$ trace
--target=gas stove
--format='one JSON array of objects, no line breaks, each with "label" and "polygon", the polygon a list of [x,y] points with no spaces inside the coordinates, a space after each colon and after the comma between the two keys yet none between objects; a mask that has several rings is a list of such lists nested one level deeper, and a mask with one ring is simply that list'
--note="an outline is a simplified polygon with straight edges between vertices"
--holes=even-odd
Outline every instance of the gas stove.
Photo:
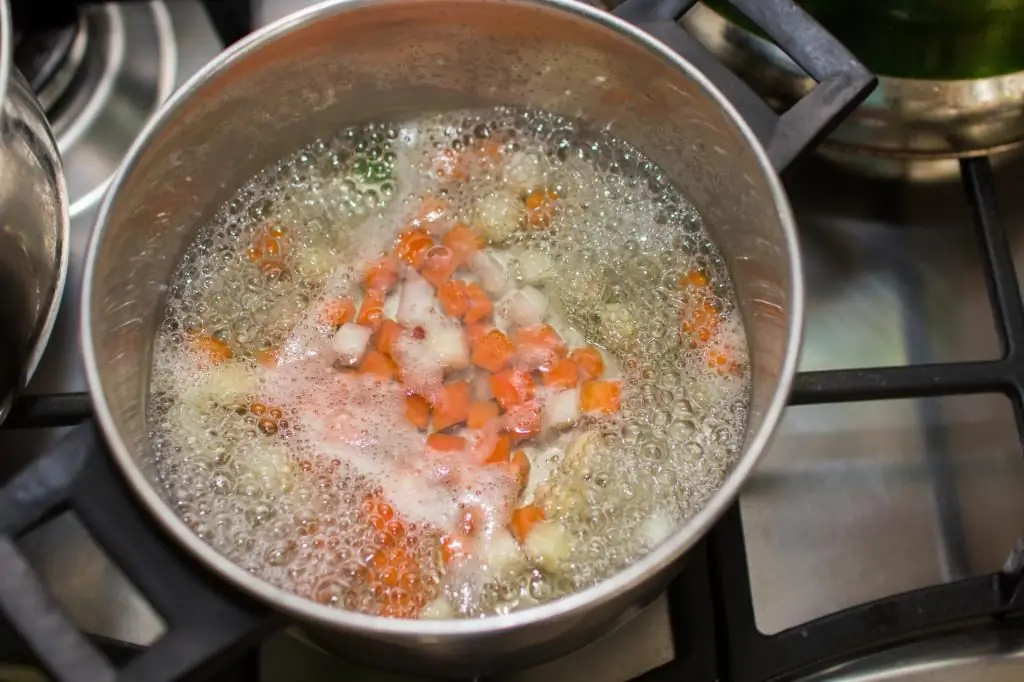
[{"label": "gas stove", "polygon": [[[962,160],[960,182],[926,185],[864,179],[813,157],[798,162],[784,179],[799,225],[807,279],[807,317],[801,367],[784,421],[737,505],[692,552],[670,590],[619,630],[558,661],[498,678],[508,682],[666,680],[749,682],[776,680],[999,682],[1024,679],[1024,460],[1020,430],[1024,425],[1024,310],[1015,266],[1024,268],[1024,159],[994,168],[986,157]],[[22,65],[48,111],[64,157],[73,201],[71,269],[56,329],[32,383],[0,432],[0,480],[7,480],[91,417],[76,343],[81,266],[97,199],[128,145],[160,101],[243,31],[225,11],[187,2],[95,4],[51,36],[21,36]],[[97,649],[119,666],[173,629],[124,574],[71,513],[63,513],[18,535],[16,546],[65,613]],[[287,682],[416,680],[363,667],[320,650],[277,622],[232,654],[212,679]],[[50,660],[68,653],[59,642],[39,646],[43,623],[21,638],[5,627],[0,632],[0,682],[45,678],[40,669],[68,669]],[[0,612],[21,625],[34,599],[10,594],[20,566],[6,563],[0,585]],[[254,23],[264,23],[309,3],[265,0],[251,7]],[[0,525],[8,535],[17,524],[4,518],[5,501],[0,493]]]}]

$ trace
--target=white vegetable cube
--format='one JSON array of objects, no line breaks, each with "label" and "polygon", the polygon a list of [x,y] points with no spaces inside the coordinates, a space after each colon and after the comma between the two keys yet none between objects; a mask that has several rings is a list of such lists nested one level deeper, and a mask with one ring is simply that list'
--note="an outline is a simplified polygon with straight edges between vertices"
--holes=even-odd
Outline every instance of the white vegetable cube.
[{"label": "white vegetable cube", "polygon": [[488,249],[477,252],[470,259],[468,264],[471,270],[477,277],[482,288],[491,296],[498,296],[506,292],[510,284],[507,263],[496,256],[494,252]]},{"label": "white vegetable cube", "polygon": [[555,393],[548,398],[544,405],[542,415],[542,423],[545,428],[563,429],[573,426],[580,417],[580,392],[578,388],[574,388]]},{"label": "white vegetable cube", "polygon": [[655,509],[647,519],[641,525],[640,532],[648,547],[653,548],[660,544],[671,535],[676,525],[662,512]]},{"label": "white vegetable cube", "polygon": [[493,575],[500,575],[517,571],[525,564],[525,557],[518,544],[510,533],[503,528],[497,528],[481,547],[481,559]]},{"label": "white vegetable cube", "polygon": [[532,152],[517,152],[511,156],[505,168],[504,177],[505,183],[512,189],[520,193],[524,194],[543,186],[545,181],[544,162],[540,155]]},{"label": "white vegetable cube", "polygon": [[424,619],[437,620],[443,620],[453,618],[455,614],[454,610],[446,598],[442,594],[424,605],[420,612],[419,617]]},{"label": "white vegetable cube", "polygon": [[537,284],[542,283],[551,277],[554,272],[554,263],[550,256],[540,251],[528,249],[518,253],[516,259],[520,279],[527,284]]},{"label": "white vegetable cube", "polygon": [[346,323],[339,328],[333,337],[331,345],[332,349],[343,363],[350,365],[355,365],[363,358],[373,332],[371,328],[351,323]]},{"label": "white vegetable cube", "polygon": [[545,520],[539,522],[531,529],[524,542],[524,550],[527,556],[543,568],[552,571],[557,570],[560,565],[571,556],[571,536],[562,524],[553,520]]},{"label": "white vegetable cube", "polygon": [[502,314],[510,323],[520,326],[534,326],[542,323],[548,308],[548,301],[546,296],[537,289],[531,286],[526,286],[520,289],[509,293],[499,301],[498,307]]},{"label": "white vegetable cube", "polygon": [[518,230],[523,212],[523,204],[513,192],[496,192],[475,200],[473,212],[473,223],[487,239],[493,242],[501,242],[507,240]]},{"label": "white vegetable cube", "polygon": [[410,271],[402,287],[397,314],[398,322],[407,325],[425,325],[438,316],[433,286],[417,273]]},{"label": "white vegetable cube", "polygon": [[428,330],[426,341],[438,362],[442,366],[447,370],[456,370],[468,368],[470,364],[470,352],[467,341],[460,327],[447,325]]}]

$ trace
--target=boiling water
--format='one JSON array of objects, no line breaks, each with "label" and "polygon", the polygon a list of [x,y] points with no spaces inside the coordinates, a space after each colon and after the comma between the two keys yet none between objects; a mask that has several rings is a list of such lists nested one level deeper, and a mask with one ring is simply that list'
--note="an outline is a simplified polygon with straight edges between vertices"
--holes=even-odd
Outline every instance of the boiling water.
[{"label": "boiling water", "polygon": [[[149,406],[152,451],[162,484],[179,515],[197,534],[244,569],[274,584],[329,605],[387,615],[415,616],[428,598],[448,605],[433,616],[474,617],[528,607],[594,585],[642,556],[702,507],[723,482],[742,449],[749,389],[745,341],[723,263],[694,208],[652,163],[628,145],[577,122],[542,113],[500,109],[349,128],[329,140],[319,140],[252,179],[198,233],[175,274],[156,344]],[[258,362],[268,350],[300,346],[291,358],[301,367],[310,344],[329,342],[308,325],[310,312],[325,295],[352,289],[365,262],[389,246],[425,192],[444,198],[453,219],[480,226],[515,276],[537,279],[551,304],[548,318],[565,338],[598,346],[623,386],[621,411],[602,419],[585,418],[566,434],[544,434],[527,447],[533,467],[528,494],[562,527],[568,554],[559,563],[522,557],[489,571],[484,558],[470,559],[462,570],[447,570],[440,559],[430,500],[419,499],[419,508],[378,507],[371,497],[403,450],[423,450],[423,434],[387,422],[400,412],[400,395],[390,389],[337,384],[333,406],[315,399],[324,387],[302,392],[304,370],[285,365],[268,373]],[[343,408],[368,444],[361,462],[334,456],[317,444],[309,412]],[[536,185],[558,198],[542,229],[520,229],[523,224],[500,213]],[[498,154],[451,177],[450,160],[484,141]],[[684,322],[697,308],[715,319],[711,340]],[[217,364],[195,349],[198,335],[221,357]],[[487,481],[476,480],[474,492],[486,499]],[[382,590],[397,608],[382,608]]]}]

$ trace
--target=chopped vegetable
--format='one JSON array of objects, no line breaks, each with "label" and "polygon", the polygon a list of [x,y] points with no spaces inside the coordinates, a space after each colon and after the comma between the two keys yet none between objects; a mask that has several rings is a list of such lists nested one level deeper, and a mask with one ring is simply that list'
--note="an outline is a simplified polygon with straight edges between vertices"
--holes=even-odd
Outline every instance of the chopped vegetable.
[{"label": "chopped vegetable", "polygon": [[520,544],[524,544],[534,527],[540,522],[544,520],[545,516],[543,509],[536,505],[531,504],[515,509],[512,513],[510,524],[510,530],[515,538]]},{"label": "chopped vegetable", "polygon": [[525,200],[527,224],[533,227],[539,229],[548,227],[555,215],[558,196],[553,190],[536,190],[529,193]]},{"label": "chopped vegetable", "polygon": [[483,320],[493,313],[493,304],[484,291],[479,285],[474,283],[464,285],[464,290],[468,300],[468,306],[465,315],[465,323],[472,324]]},{"label": "chopped vegetable", "polygon": [[403,333],[404,329],[399,323],[389,319],[383,320],[374,337],[374,343],[377,350],[386,355],[393,357],[393,353],[395,344]]},{"label": "chopped vegetable", "polygon": [[423,255],[420,264],[420,274],[437,289],[448,281],[458,268],[458,262],[452,250],[446,246],[431,246]]},{"label": "chopped vegetable", "polygon": [[470,366],[470,353],[468,343],[460,326],[440,326],[431,329],[427,334],[426,341],[436,361],[447,371],[464,369]]},{"label": "chopped vegetable", "polygon": [[488,249],[474,253],[470,258],[468,264],[471,271],[479,278],[481,287],[491,296],[500,296],[506,292],[510,284],[507,265],[500,259],[496,255],[493,251]]},{"label": "chopped vegetable", "polygon": [[264,225],[262,232],[253,246],[249,248],[247,255],[248,259],[257,265],[263,273],[269,277],[279,276],[285,272],[284,259],[286,246],[285,241],[286,229],[278,223],[271,222]]},{"label": "chopped vegetable", "polygon": [[459,152],[450,147],[446,147],[432,158],[430,165],[431,170],[438,179],[445,180],[465,180],[468,176],[468,169],[465,160]]},{"label": "chopped vegetable", "polygon": [[526,284],[539,284],[548,280],[554,273],[554,264],[550,256],[543,252],[531,249],[527,249],[518,253],[515,259],[519,276],[522,282]]},{"label": "chopped vegetable", "polygon": [[403,284],[397,314],[397,318],[400,323],[410,326],[423,325],[433,321],[439,314],[435,309],[434,287],[417,273],[409,273]]},{"label": "chopped vegetable", "polygon": [[481,548],[481,560],[493,575],[509,574],[520,569],[526,561],[523,553],[515,539],[509,531],[503,528],[497,528],[489,536]]},{"label": "chopped vegetable", "polygon": [[580,408],[584,413],[593,414],[610,414],[618,411],[621,406],[621,385],[618,381],[604,380],[591,380],[583,383],[580,390]]},{"label": "chopped vegetable", "polygon": [[468,549],[469,545],[468,539],[459,535],[447,534],[440,538],[440,545],[443,564],[449,566],[456,562],[460,561],[469,555]]},{"label": "chopped vegetable", "polygon": [[324,304],[319,317],[319,323],[336,328],[349,322],[355,317],[356,307],[352,299],[347,297],[337,298],[326,301]]},{"label": "chopped vegetable", "polygon": [[457,266],[468,263],[471,256],[483,248],[485,240],[464,223],[458,223],[443,236],[442,242],[454,255]]},{"label": "chopped vegetable", "polygon": [[446,434],[436,433],[432,433],[427,438],[427,447],[440,452],[456,452],[465,450],[467,443],[464,437]]},{"label": "chopped vegetable", "polygon": [[579,417],[580,410],[581,394],[580,389],[572,388],[554,394],[548,398],[544,406],[543,413],[542,425],[548,428],[568,428],[575,424]]},{"label": "chopped vegetable", "polygon": [[394,380],[397,374],[397,367],[392,359],[376,350],[370,350],[365,355],[358,368],[360,373],[375,377],[384,381],[389,381]]},{"label": "chopped vegetable", "polygon": [[513,440],[517,443],[540,434],[542,423],[541,407],[532,402],[516,406],[509,410],[504,417],[506,430],[513,436]]},{"label": "chopped vegetable", "polygon": [[509,436],[502,435],[497,438],[497,443],[489,455],[483,460],[488,464],[505,463],[509,461],[509,457],[511,445],[511,440]]},{"label": "chopped vegetable", "polygon": [[469,416],[470,398],[470,387],[468,381],[457,381],[446,384],[438,391],[433,400],[433,423],[435,430],[441,431],[455,425],[465,422]]},{"label": "chopped vegetable", "polygon": [[575,387],[579,381],[579,369],[576,363],[568,358],[561,358],[550,364],[544,365],[540,367],[543,384],[552,388],[567,389]]},{"label": "chopped vegetable", "polygon": [[353,366],[359,363],[365,353],[373,331],[368,327],[351,323],[346,323],[339,328],[332,339],[331,348],[337,354],[340,361],[347,365]]},{"label": "chopped vegetable", "polygon": [[515,193],[506,191],[499,191],[477,199],[474,204],[473,224],[482,231],[483,236],[493,242],[501,242],[507,240],[519,229],[522,207],[521,203]]},{"label": "chopped vegetable", "polygon": [[444,596],[440,595],[424,605],[419,614],[420,619],[439,620],[451,619],[455,617],[455,611]]},{"label": "chopped vegetable", "polygon": [[233,352],[226,342],[206,334],[195,334],[191,338],[193,348],[203,356],[207,360],[213,364],[218,364],[227,361],[233,357]]},{"label": "chopped vegetable", "polygon": [[423,198],[416,214],[410,224],[415,228],[420,228],[428,230],[430,232],[436,232],[439,227],[446,222],[446,218],[449,210],[448,202],[439,197],[431,195]]},{"label": "chopped vegetable", "polygon": [[578,366],[580,379],[584,381],[599,378],[604,372],[604,361],[600,351],[593,347],[587,346],[587,347],[575,349],[570,353],[569,358]]},{"label": "chopped vegetable", "polygon": [[455,318],[460,318],[464,316],[469,308],[469,299],[466,289],[465,283],[460,280],[450,280],[442,284],[438,289],[438,298],[441,304],[442,309],[446,315]]},{"label": "chopped vegetable", "polygon": [[571,554],[571,536],[564,526],[553,520],[538,520],[528,528],[523,543],[523,548],[527,556],[546,570],[553,571],[557,570],[564,561],[568,560]]},{"label": "chopped vegetable", "polygon": [[536,189],[544,183],[544,171],[542,158],[537,154],[532,152],[520,151],[510,157],[504,171],[503,178],[506,184],[515,191],[521,193],[526,193]]},{"label": "chopped vegetable", "polygon": [[498,372],[508,365],[515,353],[515,348],[503,333],[495,328],[484,334],[473,344],[471,362],[475,365],[491,372]]},{"label": "chopped vegetable", "polygon": [[363,286],[368,290],[380,290],[387,292],[393,289],[398,282],[399,277],[398,274],[397,263],[393,257],[383,256],[370,265],[365,274],[363,280]]},{"label": "chopped vegetable", "polygon": [[525,489],[528,482],[531,469],[531,464],[529,459],[524,450],[516,450],[512,455],[509,462],[516,479],[517,485],[520,492]]},{"label": "chopped vegetable", "polygon": [[420,430],[424,430],[429,426],[430,420],[430,404],[426,399],[417,394],[412,394],[405,397],[405,419]]},{"label": "chopped vegetable", "polygon": [[472,429],[481,429],[498,417],[500,410],[498,404],[492,400],[478,400],[471,403],[468,415],[467,426]]},{"label": "chopped vegetable", "polygon": [[537,325],[533,326],[517,329],[513,337],[515,345],[518,349],[517,354],[517,363],[521,366],[528,368],[540,368],[544,366],[553,364],[557,359],[565,354],[566,346],[564,342],[556,331],[548,325]]},{"label": "chopped vegetable", "polygon": [[356,320],[357,324],[367,327],[374,331],[379,328],[385,318],[383,307],[385,300],[385,293],[380,290],[368,290],[362,303],[359,314]]},{"label": "chopped vegetable", "polygon": [[492,392],[501,407],[506,410],[532,400],[535,393],[535,385],[530,373],[517,369],[506,369],[493,375],[490,380]]},{"label": "chopped vegetable", "polygon": [[499,302],[499,308],[504,316],[513,324],[524,327],[539,325],[543,320],[548,308],[548,301],[546,296],[534,287],[526,285],[521,289],[510,292]]},{"label": "chopped vegetable", "polygon": [[265,368],[270,368],[276,366],[279,360],[279,355],[276,349],[271,348],[258,351],[255,356],[255,360],[258,365]]},{"label": "chopped vegetable", "polygon": [[411,266],[417,268],[421,265],[424,255],[434,244],[433,239],[424,229],[415,229],[399,235],[395,248],[395,255],[401,260]]}]

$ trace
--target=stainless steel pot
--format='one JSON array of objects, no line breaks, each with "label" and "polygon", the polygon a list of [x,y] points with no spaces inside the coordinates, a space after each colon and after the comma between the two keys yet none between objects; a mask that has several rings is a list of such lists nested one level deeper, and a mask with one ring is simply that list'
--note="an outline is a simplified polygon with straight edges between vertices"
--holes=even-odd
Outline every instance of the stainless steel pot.
[{"label": "stainless steel pot", "polygon": [[0,293],[0,422],[4,418],[16,394],[25,386],[37,367],[55,321],[67,272],[69,227],[68,198],[57,147],[43,112],[31,89],[13,65],[13,37],[9,4],[4,0],[0,4]]},{"label": "stainless steel pot", "polygon": [[[678,55],[694,46],[674,23],[687,2],[630,2],[619,9],[650,32],[575,0],[342,0],[325,3],[272,25],[231,48],[175,95],[143,132],[105,197],[87,257],[83,305],[83,349],[95,411],[119,467],[148,511],[175,540],[214,574],[298,621],[316,642],[383,666],[446,674],[470,674],[520,667],[566,652],[630,617],[668,585],[683,555],[733,502],[768,441],[783,409],[797,359],[802,318],[802,276],[792,216],[776,171],[864,95],[873,81],[854,59],[789,1],[747,0],[742,6],[773,34],[784,35],[783,24],[800,32],[782,39],[823,85],[780,120],[714,63],[698,67]],[[171,509],[153,475],[145,416],[148,370],[168,282],[183,250],[212,211],[258,170],[320,135],[354,122],[420,112],[492,105],[519,105],[582,117],[628,140],[650,155],[695,202],[720,245],[735,283],[752,351],[753,380],[744,455],[706,507],[647,557],[607,581],[568,598],[514,614],[480,620],[420,621],[387,619],[325,607],[273,587],[237,567],[196,537]],[[748,123],[705,74],[712,72],[748,112]],[[819,49],[802,47],[808,37]]]}]

